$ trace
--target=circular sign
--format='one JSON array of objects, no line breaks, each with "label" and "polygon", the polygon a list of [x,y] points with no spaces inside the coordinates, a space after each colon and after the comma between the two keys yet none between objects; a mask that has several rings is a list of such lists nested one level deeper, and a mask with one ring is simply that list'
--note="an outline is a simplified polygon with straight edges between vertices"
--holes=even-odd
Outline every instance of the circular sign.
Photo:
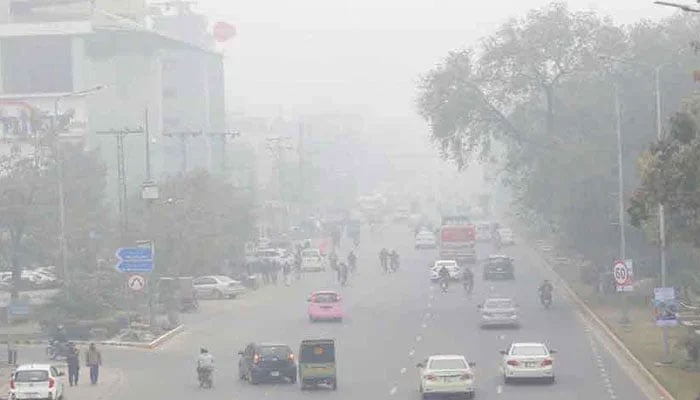
[{"label": "circular sign", "polygon": [[128,278],[127,284],[129,288],[135,291],[139,291],[144,289],[146,281],[144,277],[140,275],[133,275]]},{"label": "circular sign", "polygon": [[616,261],[613,267],[613,276],[615,281],[618,285],[622,285],[628,283],[629,279],[627,266],[621,261]]}]

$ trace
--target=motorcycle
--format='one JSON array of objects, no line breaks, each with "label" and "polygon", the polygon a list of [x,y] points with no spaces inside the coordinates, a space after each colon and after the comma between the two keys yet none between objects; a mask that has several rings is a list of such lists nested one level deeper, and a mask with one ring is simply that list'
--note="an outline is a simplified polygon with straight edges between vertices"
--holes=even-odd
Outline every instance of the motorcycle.
[{"label": "motorcycle", "polygon": [[60,358],[66,358],[69,353],[68,343],[55,340],[50,340],[48,345],[46,351],[47,356],[52,360],[56,360]]},{"label": "motorcycle", "polygon": [[546,309],[550,308],[550,307],[552,303],[552,295],[551,291],[550,291],[545,290],[540,293],[540,302],[544,307]]},{"label": "motorcycle", "polygon": [[474,284],[473,279],[464,279],[463,284],[464,289],[467,294],[471,294],[473,290]]},{"label": "motorcycle", "polygon": [[202,388],[212,388],[213,384],[212,371],[212,369],[208,368],[202,368],[198,369],[198,375],[199,387]]}]

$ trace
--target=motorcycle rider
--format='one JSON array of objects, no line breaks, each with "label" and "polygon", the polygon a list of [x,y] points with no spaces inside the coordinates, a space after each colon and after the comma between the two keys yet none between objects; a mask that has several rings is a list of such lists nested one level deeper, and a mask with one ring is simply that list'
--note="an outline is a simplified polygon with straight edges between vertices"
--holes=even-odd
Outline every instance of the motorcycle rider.
[{"label": "motorcycle rider", "polygon": [[[198,378],[201,384],[202,380],[205,378],[205,374],[212,374],[214,367],[214,357],[210,354],[206,348],[201,348],[200,351],[197,362],[197,370]],[[209,376],[209,380],[211,381],[211,376]]]},{"label": "motorcycle rider", "polygon": [[388,250],[386,248],[382,248],[379,254],[380,261],[383,272],[386,273],[387,271],[389,254]]},{"label": "motorcycle rider", "polygon": [[354,251],[351,250],[347,257],[348,265],[351,271],[354,272],[356,271],[357,264],[357,257],[354,252]]},{"label": "motorcycle rider", "polygon": [[465,290],[469,293],[471,293],[473,289],[474,281],[474,277],[473,273],[470,268],[466,267],[463,272],[463,285]]},{"label": "motorcycle rider", "polygon": [[440,283],[443,288],[444,291],[448,291],[447,290],[449,284],[449,281],[451,277],[449,271],[444,264],[439,271],[439,275]]},{"label": "motorcycle rider", "polygon": [[393,249],[389,255],[390,263],[391,270],[394,271],[398,270],[399,266],[399,256],[397,252]]},{"label": "motorcycle rider", "polygon": [[549,280],[545,279],[538,289],[538,291],[540,295],[540,300],[543,304],[546,298],[548,300],[551,302],[551,294],[553,290],[553,286],[550,282]]}]

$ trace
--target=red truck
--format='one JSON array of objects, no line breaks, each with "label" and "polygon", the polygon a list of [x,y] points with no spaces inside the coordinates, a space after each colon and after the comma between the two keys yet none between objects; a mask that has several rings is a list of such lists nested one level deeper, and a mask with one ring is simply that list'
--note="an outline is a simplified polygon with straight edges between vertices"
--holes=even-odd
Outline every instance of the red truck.
[{"label": "red truck", "polygon": [[475,249],[476,233],[475,226],[469,222],[468,218],[460,216],[454,217],[443,217],[440,232],[440,236],[439,255],[441,259],[455,260],[459,263],[467,263],[472,264],[476,263],[476,254]]}]

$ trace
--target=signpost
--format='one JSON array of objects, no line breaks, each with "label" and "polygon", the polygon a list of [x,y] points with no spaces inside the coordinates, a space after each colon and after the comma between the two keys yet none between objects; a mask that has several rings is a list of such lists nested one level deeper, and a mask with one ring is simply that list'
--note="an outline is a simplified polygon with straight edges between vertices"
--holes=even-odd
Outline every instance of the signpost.
[{"label": "signpost", "polygon": [[615,260],[613,264],[613,276],[617,292],[629,292],[633,291],[633,263],[631,259],[625,260]]},{"label": "signpost", "polygon": [[153,251],[152,247],[133,247],[129,248],[121,248],[117,250],[116,255],[119,261],[116,267],[120,272],[127,273],[150,273],[153,269]]},{"label": "signpost", "polygon": [[130,275],[127,282],[128,287],[134,291],[139,291],[143,290],[146,284],[146,278],[140,275]]},{"label": "signpost", "polygon": [[679,307],[675,294],[675,289],[672,287],[660,287],[658,288],[654,288],[654,299],[653,303],[654,307],[654,312],[656,321],[656,325],[661,327],[674,326],[678,326],[678,320],[677,315]]}]

